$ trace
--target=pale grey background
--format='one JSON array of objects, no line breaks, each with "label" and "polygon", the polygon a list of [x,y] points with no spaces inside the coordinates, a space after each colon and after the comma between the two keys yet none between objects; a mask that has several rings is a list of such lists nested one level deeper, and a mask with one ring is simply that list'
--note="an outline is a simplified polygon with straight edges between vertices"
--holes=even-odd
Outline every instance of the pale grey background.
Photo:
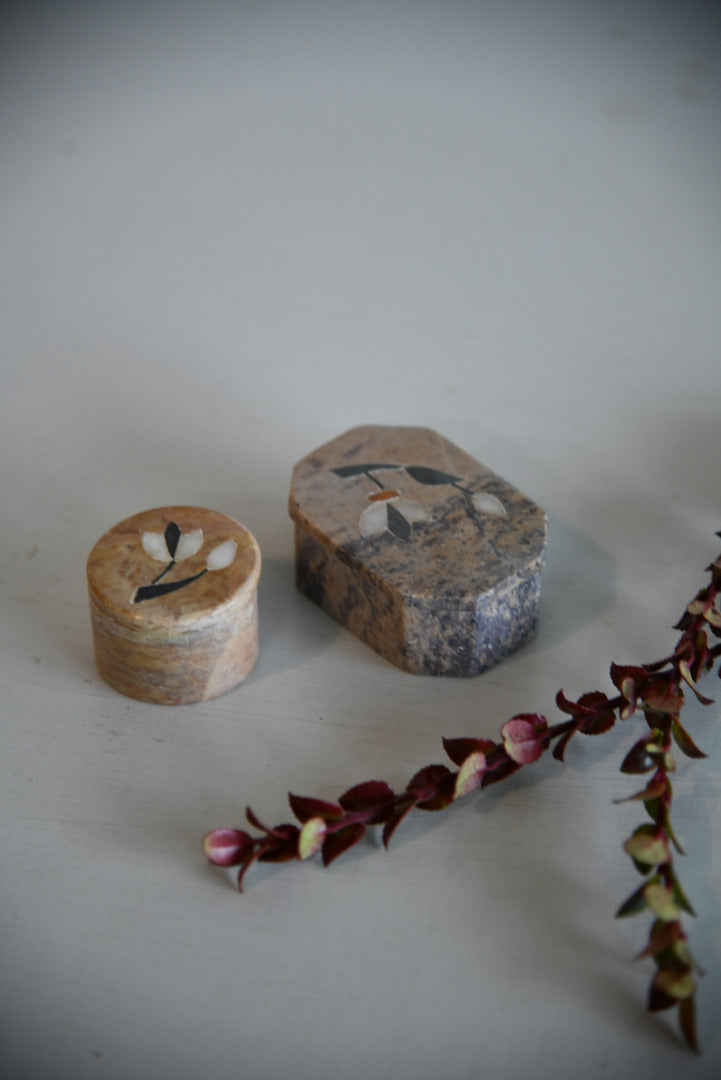
[{"label": "pale grey background", "polygon": [[[104,1077],[120,1080],[437,1077],[665,1078],[720,1075],[721,905],[719,709],[689,705],[688,725],[711,758],[678,766],[677,827],[689,855],[680,869],[698,913],[691,943],[708,970],[700,994],[701,1061],[689,1058],[667,1017],[647,1017],[643,1007],[651,965],[630,963],[645,941],[646,920],[614,922],[613,911],[639,881],[620,846],[640,817],[637,807],[612,803],[634,789],[617,768],[637,732],[625,729],[571,747],[565,768],[550,761],[447,814],[408,821],[388,856],[368,844],[326,872],[314,864],[258,873],[242,898],[202,858],[199,838],[212,826],[241,823],[246,802],[272,822],[286,818],[286,790],[332,798],[352,783],[375,776],[401,786],[419,766],[442,759],[441,735],[493,735],[512,713],[553,709],[555,690],[608,689],[608,662],[650,660],[672,647],[675,622],[719,545],[719,408],[721,404],[721,77],[718,4],[563,2],[328,3],[302,2],[5,5],[0,36],[0,310],[2,522],[0,569],[2,1067],[11,1080]],[[532,645],[478,680],[424,680],[397,672],[294,592],[287,490],[293,462],[350,425],[370,422],[432,425],[536,499],[549,511],[550,536],[540,632]],[[85,555],[105,528],[143,507],[184,502],[210,506],[242,519],[262,544],[261,659],[246,684],[227,697],[192,709],[143,706],[111,692],[93,670],[84,578]]]}]

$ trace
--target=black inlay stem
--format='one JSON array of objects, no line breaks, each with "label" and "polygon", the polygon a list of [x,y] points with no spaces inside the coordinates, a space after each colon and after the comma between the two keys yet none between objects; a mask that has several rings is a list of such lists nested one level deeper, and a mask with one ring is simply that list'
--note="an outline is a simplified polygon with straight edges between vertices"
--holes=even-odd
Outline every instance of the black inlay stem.
[{"label": "black inlay stem", "polygon": [[151,584],[154,585],[162,579],[176,564],[175,559],[173,559],[153,580]]},{"label": "black inlay stem", "polygon": [[364,473],[371,481],[377,485],[379,489],[384,490],[384,484],[380,481],[374,476],[369,472]]},{"label": "black inlay stem", "polygon": [[171,593],[192,583],[205,575],[208,571],[207,567],[198,573],[189,577],[176,581],[159,584],[153,583],[149,585],[139,587],[132,602],[137,603]]}]

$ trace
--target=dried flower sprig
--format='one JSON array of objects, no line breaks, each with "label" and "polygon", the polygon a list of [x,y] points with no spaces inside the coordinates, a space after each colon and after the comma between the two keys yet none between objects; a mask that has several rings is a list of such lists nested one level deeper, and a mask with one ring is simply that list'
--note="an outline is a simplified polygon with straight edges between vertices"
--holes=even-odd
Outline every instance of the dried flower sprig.
[{"label": "dried flower sprig", "polygon": [[714,668],[721,654],[721,644],[710,644],[710,637],[721,638],[721,612],[716,602],[721,591],[721,555],[707,568],[711,580],[688,605],[675,628],[682,632],[671,655],[655,663],[640,665],[611,665],[610,676],[617,693],[612,697],[596,690],[571,701],[561,690],[556,697],[557,708],[568,718],[552,725],[539,713],[520,713],[502,724],[499,741],[471,737],[443,739],[444,749],[456,769],[434,763],[415,773],[402,792],[395,792],[385,781],[371,780],[351,787],[335,802],[289,794],[290,807],[299,824],[264,825],[250,808],[245,809],[247,821],[260,833],[259,837],[237,828],[215,829],[203,838],[204,853],[210,862],[221,867],[238,867],[237,886],[242,891],[245,875],[254,862],[278,863],[309,858],[319,852],[325,867],[361,840],[369,826],[381,826],[384,847],[411,809],[438,811],[475,790],[505,780],[524,766],[537,761],[551,745],[553,757],[562,762],[569,742],[576,734],[599,735],[611,729],[617,721],[640,716],[646,727],[619,767],[627,775],[651,775],[643,789],[628,798],[642,802],[649,818],[628,839],[623,847],[645,880],[618,909],[618,918],[648,911],[654,916],[647,944],[637,959],[652,958],[657,966],[648,995],[648,1009],[652,1012],[678,1007],[681,1032],[691,1049],[698,1050],[695,1010],[696,975],[701,971],[692,957],[681,921],[683,913],[694,914],[675,872],[673,851],[683,854],[671,825],[673,745],[691,759],[705,756],[679,721],[686,688],[690,688],[704,706],[712,702],[698,690],[697,681]]}]

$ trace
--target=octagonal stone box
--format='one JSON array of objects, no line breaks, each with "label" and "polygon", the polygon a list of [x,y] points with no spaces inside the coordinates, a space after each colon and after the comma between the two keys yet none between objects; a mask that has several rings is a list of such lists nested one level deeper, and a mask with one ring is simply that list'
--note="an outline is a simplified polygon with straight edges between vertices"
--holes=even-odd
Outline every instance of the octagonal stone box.
[{"label": "octagonal stone box", "polygon": [[297,588],[388,660],[406,671],[422,674],[468,676],[482,672],[526,642],[536,627],[547,523],[542,509],[504,480],[442,436],[424,427],[369,426],[356,427],[315,450],[296,465],[292,477],[288,511],[295,524]]}]

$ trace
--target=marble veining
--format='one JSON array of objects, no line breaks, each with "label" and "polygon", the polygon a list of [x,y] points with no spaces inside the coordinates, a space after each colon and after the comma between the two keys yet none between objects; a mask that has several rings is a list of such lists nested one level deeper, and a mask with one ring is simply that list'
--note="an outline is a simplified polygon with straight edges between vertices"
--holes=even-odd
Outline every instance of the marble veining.
[{"label": "marble veining", "polygon": [[259,546],[248,530],[226,515],[196,507],[165,507],[143,512],[119,523],[100,538],[88,558],[87,575],[95,658],[100,673],[111,686],[128,696],[163,704],[184,704],[207,699],[229,691],[247,676],[254,664],[258,653],[257,590],[261,561]]},{"label": "marble veining", "polygon": [[431,428],[368,426],[353,429],[319,448],[298,463],[293,473],[289,509],[296,526],[296,576],[298,587],[336,619],[396,665],[410,671],[431,674],[470,675],[481,672],[527,641],[535,629],[546,536],[545,514],[533,501]]}]

